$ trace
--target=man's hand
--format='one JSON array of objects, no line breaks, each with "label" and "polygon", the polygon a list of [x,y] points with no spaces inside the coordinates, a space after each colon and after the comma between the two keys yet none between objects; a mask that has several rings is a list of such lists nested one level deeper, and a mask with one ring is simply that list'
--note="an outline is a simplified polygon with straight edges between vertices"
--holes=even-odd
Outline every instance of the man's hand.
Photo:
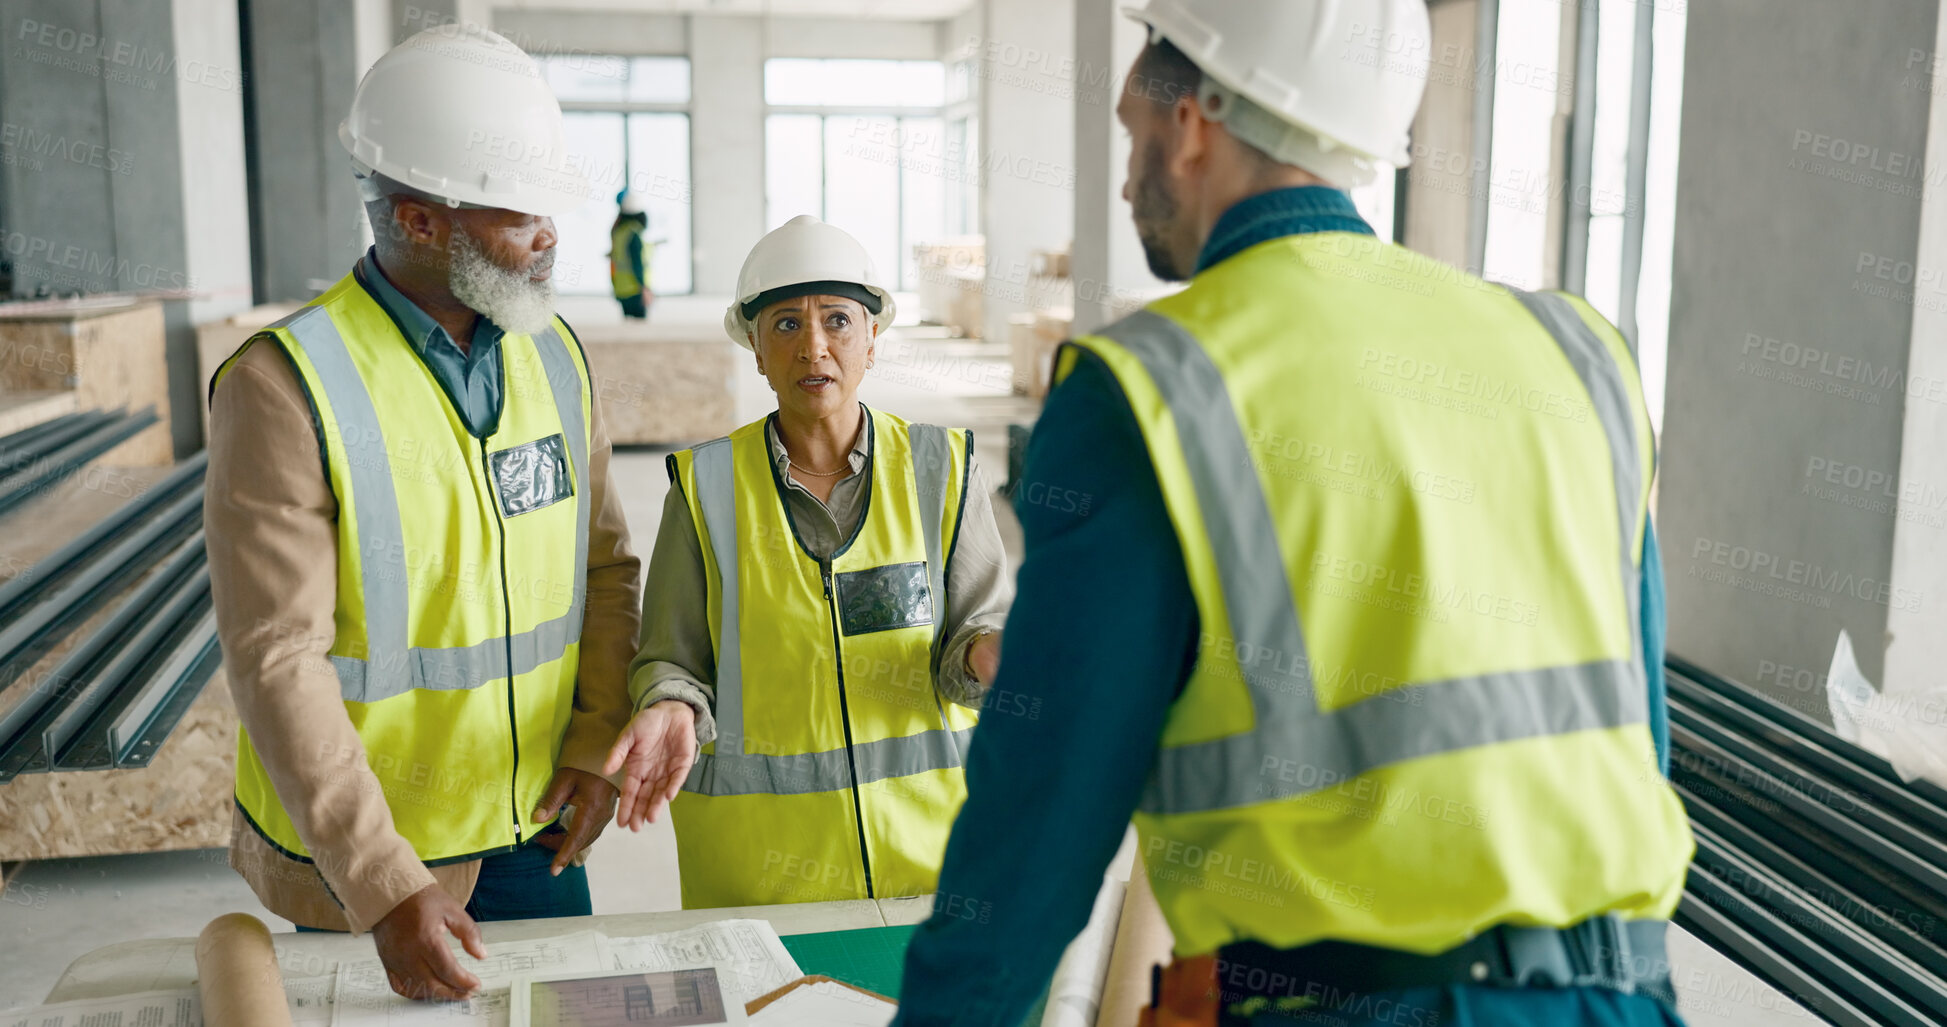
[{"label": "man's hand", "polygon": [[551,874],[558,876],[572,861],[575,856],[596,840],[604,829],[616,801],[617,789],[605,779],[574,768],[562,767],[557,770],[547,791],[533,815],[535,821],[550,821],[566,804],[575,810],[565,833],[545,833],[536,837],[536,843],[557,851],[551,865]]},{"label": "man's hand", "polygon": [[463,1000],[480,987],[480,980],[461,966],[445,939],[449,931],[460,940],[466,951],[476,959],[488,958],[477,926],[457,902],[435,882],[404,899],[373,927],[374,942],[391,987],[400,996],[421,1000]]},{"label": "man's hand", "polygon": [[679,793],[696,758],[695,711],[686,703],[676,700],[662,700],[641,711],[619,735],[603,771],[611,775],[627,766],[616,823],[638,832],[644,823],[654,823],[657,813]]},{"label": "man's hand", "polygon": [[980,634],[969,647],[966,656],[966,665],[981,685],[991,685],[997,676],[1000,663],[1001,649],[1001,632],[996,631]]}]

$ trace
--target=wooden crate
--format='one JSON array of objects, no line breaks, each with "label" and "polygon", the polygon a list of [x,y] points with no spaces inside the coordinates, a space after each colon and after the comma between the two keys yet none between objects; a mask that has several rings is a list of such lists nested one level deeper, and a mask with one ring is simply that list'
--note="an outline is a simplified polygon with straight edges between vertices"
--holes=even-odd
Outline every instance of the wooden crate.
[{"label": "wooden crate", "polygon": [[160,421],[112,449],[97,461],[104,466],[159,466],[173,462],[163,310],[158,300],[103,297],[0,304],[0,392],[72,391],[80,410],[154,409]]}]

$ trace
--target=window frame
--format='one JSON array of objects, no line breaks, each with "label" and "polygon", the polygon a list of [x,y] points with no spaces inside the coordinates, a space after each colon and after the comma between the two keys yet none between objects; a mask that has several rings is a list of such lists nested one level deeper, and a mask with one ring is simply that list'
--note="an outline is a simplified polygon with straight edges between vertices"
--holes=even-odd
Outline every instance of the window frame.
[{"label": "window frame", "polygon": [[[767,141],[772,116],[818,116],[820,176],[818,217],[827,221],[831,175],[829,160],[830,120],[835,117],[888,118],[899,124],[909,119],[929,119],[939,122],[944,136],[955,121],[978,115],[978,92],[959,100],[950,99],[949,87],[956,61],[945,59],[771,57],[764,61],[764,109]],[[832,61],[938,65],[942,81],[942,102],[936,105],[783,104],[770,102],[769,69],[774,61],[811,62]],[[903,251],[907,241],[906,208],[908,167],[903,160],[896,167],[897,188],[892,199],[894,206],[894,229],[898,250]],[[962,182],[948,182],[943,197],[943,233],[955,219],[953,212],[959,206],[962,217],[968,217],[965,190],[975,190],[974,208],[977,212],[977,188],[962,176]],[[918,282],[907,282],[906,269],[910,254],[896,251],[896,262],[891,275],[896,291],[908,291],[918,288]],[[768,225],[773,217],[766,194],[765,220]],[[767,145],[765,157],[767,177],[771,158]],[[971,76],[973,89],[978,89],[978,76]]]},{"label": "window frame", "polygon": [[[688,147],[686,174],[690,184],[688,257],[689,287],[681,292],[658,291],[657,295],[696,295],[695,226],[695,144],[693,107],[695,99],[695,71],[693,59],[687,54],[670,54],[603,53],[571,56],[579,59],[598,58],[614,58],[630,61],[641,59],[681,61],[688,81],[685,101],[580,100],[559,99],[563,114],[613,113],[621,119],[623,181],[625,185],[633,179],[630,140],[630,114],[673,114],[682,116],[687,124]],[[541,63],[544,77],[547,72],[545,61],[570,59],[568,55],[536,55],[536,60]]]}]

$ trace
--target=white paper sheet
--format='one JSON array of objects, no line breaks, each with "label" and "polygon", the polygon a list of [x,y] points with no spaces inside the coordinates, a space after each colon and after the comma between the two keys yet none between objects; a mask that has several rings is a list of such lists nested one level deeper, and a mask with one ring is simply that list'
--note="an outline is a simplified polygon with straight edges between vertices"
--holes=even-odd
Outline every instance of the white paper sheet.
[{"label": "white paper sheet", "polygon": [[1860,670],[1847,632],[1840,632],[1827,682],[1827,694],[1836,734],[1889,761],[1904,782],[1924,778],[1937,785],[1947,788],[1947,690],[1931,682],[1896,690],[1878,691]]},{"label": "white paper sheet", "polygon": [[331,1027],[333,1012],[333,1001],[336,984],[336,969],[328,975],[299,978],[285,978],[284,988],[294,1027]]},{"label": "white paper sheet", "polygon": [[92,1027],[96,1024],[108,1023],[131,1027],[203,1027],[199,994],[193,989],[180,990],[151,992],[72,1002],[0,1013],[0,1027]]},{"label": "white paper sheet", "polygon": [[795,989],[750,1017],[749,1025],[756,1027],[886,1027],[897,1013],[897,1006],[871,997],[829,981],[822,981]]},{"label": "white paper sheet", "polygon": [[482,986],[472,999],[461,1002],[441,1003],[414,1001],[392,993],[379,958],[345,961],[339,967],[331,1023],[338,1027],[509,1027],[509,987],[516,978],[553,974],[590,973],[603,969],[603,937],[596,932],[586,931],[554,938],[487,944],[488,960],[478,962],[456,947],[460,964],[481,979]]},{"label": "white paper sheet", "polygon": [[615,970],[659,971],[715,967],[728,997],[745,1004],[803,975],[767,920],[722,920],[675,932],[628,938],[608,938],[606,944],[606,967]]}]

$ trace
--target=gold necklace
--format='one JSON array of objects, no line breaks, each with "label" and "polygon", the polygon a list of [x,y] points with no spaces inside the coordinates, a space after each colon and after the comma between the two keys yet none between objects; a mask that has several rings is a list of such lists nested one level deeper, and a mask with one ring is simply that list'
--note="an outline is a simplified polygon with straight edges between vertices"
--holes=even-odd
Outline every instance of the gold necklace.
[{"label": "gold necklace", "polygon": [[811,476],[825,478],[832,477],[849,472],[851,469],[848,462],[845,466],[830,472],[817,472],[796,464],[791,459],[787,452],[787,463],[789,467]]}]

